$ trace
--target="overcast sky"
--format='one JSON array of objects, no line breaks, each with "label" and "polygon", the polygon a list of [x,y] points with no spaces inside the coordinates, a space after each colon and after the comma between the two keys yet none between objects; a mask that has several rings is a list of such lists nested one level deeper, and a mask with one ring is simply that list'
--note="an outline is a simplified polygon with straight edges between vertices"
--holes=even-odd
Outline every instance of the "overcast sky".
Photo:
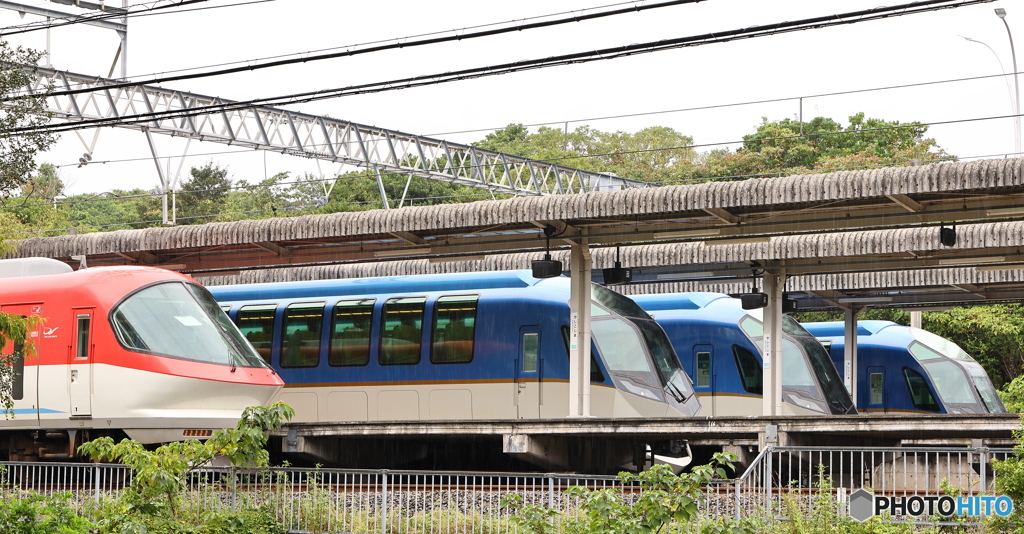
[{"label": "overcast sky", "polygon": [[[1013,114],[1011,92],[1003,78],[823,97],[813,95],[1000,74],[996,53],[1007,73],[1013,71],[1007,30],[992,10],[1003,7],[1024,57],[1024,2],[1000,1],[845,26],[799,32],[376,94],[328,100],[296,106],[294,110],[466,143],[513,122],[575,128],[585,123],[600,130],[636,131],[649,126],[668,126],[694,138],[696,144],[724,147],[752,132],[760,121],[797,117],[802,96],[804,117],[827,116],[846,124],[848,116],[863,110],[869,117],[930,123],[974,120],[930,127],[928,134],[950,153],[964,158],[1001,157],[1014,151],[1013,120],[977,120]],[[128,76],[140,79],[154,73],[324,49],[611,5],[615,0],[422,1],[280,0],[129,19]],[[168,88],[238,100],[331,88],[629,44],[729,30],[902,3],[882,0],[707,0],[703,2],[506,35],[167,84]],[[58,165],[71,194],[158,186],[159,179],[142,134],[106,128],[101,131],[91,165],[75,167],[85,147],[74,133],[65,133],[57,147],[38,160]],[[284,171],[332,175],[339,166],[248,150],[227,154],[224,145],[192,142],[182,172],[211,160],[228,168],[231,178],[253,181]],[[120,41],[113,31],[82,25],[51,30],[52,66],[62,70],[106,76]],[[599,120],[607,117],[793,97],[783,102]],[[160,156],[181,156],[186,145],[182,140],[158,137]],[[45,49],[45,31],[10,37],[11,42]],[[9,26],[40,19],[2,10],[0,25]],[[20,1],[69,12],[75,8],[41,0]],[[194,7],[226,6],[239,0],[214,0]],[[964,40],[961,35],[984,41],[994,50]],[[176,157],[170,167],[172,175],[179,166]]]}]

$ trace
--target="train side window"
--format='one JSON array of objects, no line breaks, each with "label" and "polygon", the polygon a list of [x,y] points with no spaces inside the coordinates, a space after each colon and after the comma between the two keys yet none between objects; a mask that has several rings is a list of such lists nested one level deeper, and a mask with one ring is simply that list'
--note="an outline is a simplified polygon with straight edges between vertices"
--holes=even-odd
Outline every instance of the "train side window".
[{"label": "train side window", "polygon": [[696,387],[710,387],[710,382],[711,352],[697,352],[696,356],[697,360],[697,380]]},{"label": "train side window", "polygon": [[78,314],[76,317],[76,358],[81,359],[89,358],[90,314]]},{"label": "train side window", "polygon": [[370,349],[370,333],[373,310],[375,299],[365,299],[339,302],[335,305],[332,321],[329,358],[328,363],[332,366],[363,366],[368,364]]},{"label": "train side window", "polygon": [[422,333],[426,299],[422,297],[388,299],[384,305],[379,360],[380,365],[414,365],[419,363],[420,357]]},{"label": "train side window", "polygon": [[538,372],[539,334],[535,333],[524,333],[522,346],[523,348],[523,353],[521,356],[523,363],[523,372]]},{"label": "train side window", "polygon": [[[599,367],[593,354],[591,356],[591,382],[601,383],[605,382],[605,378]],[[568,360],[569,354],[570,332],[568,326],[562,326],[561,329],[564,345],[566,357]]]},{"label": "train side window", "polygon": [[940,411],[940,408],[929,389],[926,379],[917,371],[904,367],[903,372],[912,402],[917,409],[934,412]]},{"label": "train side window", "polygon": [[23,400],[24,396],[24,342],[15,342],[13,346],[13,378],[11,386],[11,396],[12,400]]},{"label": "train side window", "polygon": [[435,306],[433,333],[430,358],[432,363],[468,363],[472,361],[474,352],[475,324],[477,309],[478,296],[444,296],[437,299]]},{"label": "train side window", "polygon": [[748,350],[738,345],[733,345],[732,349],[737,367],[744,389],[747,393],[759,395],[763,395],[763,372],[756,356]]},{"label": "train side window", "polygon": [[243,306],[237,314],[236,322],[240,331],[266,362],[270,364],[273,335],[274,319],[277,306],[273,304],[267,305],[255,305]]},{"label": "train side window", "polygon": [[298,303],[289,305],[284,312],[284,321],[280,364],[282,368],[316,367],[319,363],[320,353],[321,328],[325,305],[324,301],[313,303]]},{"label": "train side window", "polygon": [[877,405],[883,403],[883,394],[884,388],[883,373],[869,373],[869,389],[870,393],[869,404]]}]

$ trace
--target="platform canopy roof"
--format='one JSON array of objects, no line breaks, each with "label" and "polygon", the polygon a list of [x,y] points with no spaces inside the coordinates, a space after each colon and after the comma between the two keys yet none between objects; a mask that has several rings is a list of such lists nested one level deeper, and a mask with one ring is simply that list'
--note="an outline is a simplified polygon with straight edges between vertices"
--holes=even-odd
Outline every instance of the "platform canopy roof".
[{"label": "platform canopy roof", "polygon": [[[550,243],[556,257],[567,242],[585,240],[594,249],[595,267],[610,267],[618,244],[623,265],[637,269],[635,279],[645,282],[745,279],[761,270],[783,270],[794,277],[786,289],[794,292],[800,283],[820,297],[838,297],[875,288],[892,289],[897,281],[921,287],[933,284],[981,289],[988,283],[1017,286],[1024,230],[1024,159],[1000,159],[650,188],[403,208],[37,238],[20,241],[15,257],[43,256],[73,262],[72,257],[87,257],[88,266],[135,264],[163,266],[202,277],[234,274],[251,280],[260,277],[255,271],[289,267],[314,267],[383,274],[395,260],[450,269],[524,268],[545,249],[544,227],[554,233]],[[952,247],[940,244],[940,227],[955,226],[956,242]]]}]

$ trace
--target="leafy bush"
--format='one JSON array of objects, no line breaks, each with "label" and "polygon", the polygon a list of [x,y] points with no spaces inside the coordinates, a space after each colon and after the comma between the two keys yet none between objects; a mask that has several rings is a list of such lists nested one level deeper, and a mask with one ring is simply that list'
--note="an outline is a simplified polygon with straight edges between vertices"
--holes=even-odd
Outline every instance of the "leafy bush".
[{"label": "leafy bush", "polygon": [[70,505],[71,493],[66,493],[49,496],[33,493],[6,493],[0,501],[0,532],[7,534],[87,534],[96,526],[76,514]]},{"label": "leafy bush", "polygon": [[[502,505],[519,508],[512,520],[528,533],[543,534],[555,531],[584,534],[650,534],[682,527],[700,521],[698,506],[704,487],[716,478],[726,478],[726,468],[731,469],[736,456],[728,453],[716,453],[709,464],[695,467],[691,472],[676,476],[668,465],[657,465],[639,474],[622,473],[618,476],[623,487],[638,486],[641,491],[628,502],[622,488],[595,490],[578,486],[569,488],[565,494],[580,499],[580,515],[573,518],[563,518],[561,512],[536,505],[522,506],[522,497],[510,494],[501,500]],[[754,531],[745,524],[724,518],[719,521],[701,522],[703,532],[712,533],[746,534]],[[555,527],[561,518],[561,528]]]}]

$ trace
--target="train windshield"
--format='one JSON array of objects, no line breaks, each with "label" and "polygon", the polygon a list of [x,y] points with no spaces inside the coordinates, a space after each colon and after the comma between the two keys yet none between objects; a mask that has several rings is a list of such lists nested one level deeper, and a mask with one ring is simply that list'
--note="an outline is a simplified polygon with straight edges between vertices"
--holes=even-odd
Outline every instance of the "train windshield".
[{"label": "train windshield", "polygon": [[[976,362],[953,342],[919,329],[912,329],[914,337],[920,340],[927,340],[927,345],[921,341],[912,341],[908,348],[912,356],[920,363],[931,378],[937,394],[949,413],[982,413],[991,412],[991,407],[985,398],[985,394],[994,395],[994,391],[988,391],[992,386],[984,372]],[[971,370],[972,366],[977,367],[977,371],[985,377],[985,383],[980,385]]]},{"label": "train windshield", "polygon": [[975,362],[964,362],[962,365],[967,369],[968,373],[973,381],[977,392],[988,410],[989,413],[1008,413],[997,393],[987,374],[981,365]]},{"label": "train windshield", "polygon": [[782,326],[783,332],[790,335],[806,356],[821,388],[826,401],[832,414],[845,414],[856,413],[852,399],[845,388],[828,353],[819,341],[815,338],[795,320],[788,316],[784,316]]},{"label": "train windshield", "polygon": [[[783,394],[789,397],[789,401],[805,408],[824,413],[841,414],[856,413],[853,403],[826,351],[814,337],[789,316],[783,316],[782,327],[783,332],[782,355],[783,374],[782,381]],[[750,314],[744,316],[739,322],[739,326],[760,350],[763,346],[764,327],[761,318]],[[762,310],[751,310],[754,314],[761,315]]]},{"label": "train windshield", "polygon": [[187,360],[244,367],[266,367],[265,362],[247,342],[207,290],[197,285],[178,282],[167,282],[146,287],[123,299],[111,312],[111,322],[120,343],[129,350],[148,352]]},{"label": "train windshield", "polygon": [[[626,318],[609,316],[598,306],[592,306],[592,332],[610,373],[628,378],[652,388],[665,391],[674,398],[676,402],[682,403],[691,398],[694,393],[691,382],[682,367],[664,330],[652,319],[650,315],[632,300],[599,285],[594,284],[591,289],[594,302]],[[636,357],[648,353],[654,366],[645,358]],[[595,319],[603,314],[600,320]]]}]

